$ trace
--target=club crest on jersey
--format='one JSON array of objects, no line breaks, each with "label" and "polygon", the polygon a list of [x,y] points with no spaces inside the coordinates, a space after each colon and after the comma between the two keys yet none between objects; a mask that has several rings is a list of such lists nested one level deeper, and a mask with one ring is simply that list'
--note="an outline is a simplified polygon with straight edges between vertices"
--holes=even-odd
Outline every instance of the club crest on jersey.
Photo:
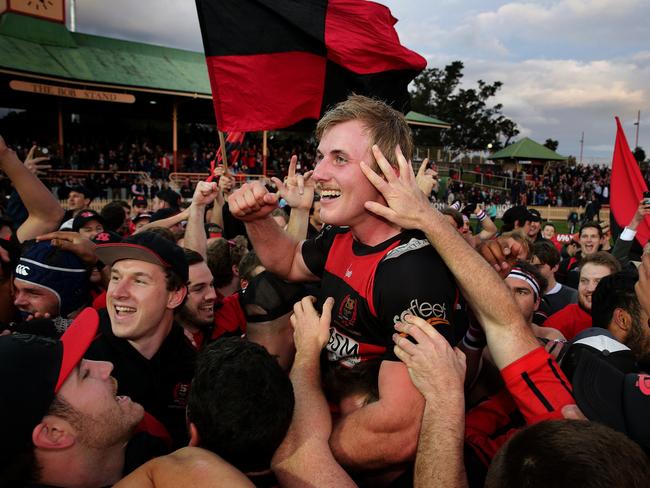
[{"label": "club crest on jersey", "polygon": [[338,311],[338,322],[343,326],[347,328],[351,328],[355,326],[357,315],[357,300],[349,294],[341,301]]},{"label": "club crest on jersey", "polygon": [[188,401],[190,389],[190,384],[184,383],[177,383],[174,388],[173,393],[174,401],[174,405],[181,406],[186,406]]}]

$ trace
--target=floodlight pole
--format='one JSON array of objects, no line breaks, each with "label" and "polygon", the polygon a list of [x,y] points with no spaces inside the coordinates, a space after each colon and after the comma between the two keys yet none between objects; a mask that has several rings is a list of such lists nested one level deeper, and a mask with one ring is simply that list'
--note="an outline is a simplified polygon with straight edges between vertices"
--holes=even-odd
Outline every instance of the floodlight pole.
[{"label": "floodlight pole", "polygon": [[584,131],[583,131],[581,136],[580,145],[580,152],[579,163],[582,164],[583,156],[584,138]]},{"label": "floodlight pole", "polygon": [[639,132],[640,124],[640,110],[638,110],[637,116],[637,120],[634,124],[636,127],[635,144],[635,148],[638,147]]}]

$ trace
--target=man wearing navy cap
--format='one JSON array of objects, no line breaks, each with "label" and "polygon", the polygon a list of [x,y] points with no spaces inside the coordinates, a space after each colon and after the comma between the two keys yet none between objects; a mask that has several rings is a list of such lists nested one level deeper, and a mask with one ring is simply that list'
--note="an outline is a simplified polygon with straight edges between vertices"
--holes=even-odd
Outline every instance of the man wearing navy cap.
[{"label": "man wearing navy cap", "polygon": [[107,309],[100,312],[100,335],[90,348],[87,357],[94,359],[111,361],[115,366],[114,375],[119,382],[119,393],[129,395],[164,425],[177,448],[187,443],[187,435],[184,411],[189,392],[196,352],[184,335],[182,328],[174,322],[174,311],[184,303],[187,293],[188,265],[182,248],[157,234],[145,231],[129,237],[119,243],[97,245],[97,258],[111,268],[106,300]]},{"label": "man wearing navy cap", "polygon": [[24,318],[38,313],[43,315],[47,314],[51,317],[73,318],[80,309],[88,304],[90,300],[89,289],[89,271],[80,258],[71,252],[62,250],[55,247],[47,240],[29,245],[23,252],[15,269],[14,276],[14,305]]}]

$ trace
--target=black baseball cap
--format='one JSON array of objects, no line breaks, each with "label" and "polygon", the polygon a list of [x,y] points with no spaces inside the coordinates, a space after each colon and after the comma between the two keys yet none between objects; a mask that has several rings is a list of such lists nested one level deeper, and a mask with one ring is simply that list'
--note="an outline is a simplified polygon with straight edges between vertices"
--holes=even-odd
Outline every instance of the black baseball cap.
[{"label": "black baseball cap", "polygon": [[650,423],[648,416],[650,409],[650,375],[633,373],[625,374],[596,355],[589,355],[580,362],[575,372],[572,383],[574,396],[578,406],[588,419],[602,423],[625,434],[646,449],[650,447]]},{"label": "black baseball cap", "polygon": [[152,232],[141,232],[125,238],[122,242],[98,245],[96,251],[97,256],[104,264],[111,265],[117,261],[125,259],[133,259],[156,264],[174,271],[186,282],[188,281],[188,266],[183,249],[175,243]]},{"label": "black baseball cap", "polygon": [[93,220],[98,222],[103,226],[105,225],[105,221],[103,217],[97,212],[93,210],[88,209],[80,212],[74,217],[72,225],[72,231],[78,232],[82,228],[89,222],[93,221]]},{"label": "black baseball cap", "polygon": [[97,311],[92,308],[86,308],[76,318],[59,339],[20,333],[0,337],[0,376],[4,390],[0,398],[0,415],[4,420],[2,429],[3,441],[0,450],[0,472],[6,472],[8,467],[15,461],[15,457],[31,446],[33,431],[47,413],[56,395],[73,370],[80,362],[97,333],[99,319]]},{"label": "black baseball cap", "polygon": [[[308,294],[306,289],[302,284],[286,282],[268,271],[263,271],[253,278],[245,289],[240,292],[239,300],[247,321],[254,323],[272,321],[293,310],[293,305]],[[265,313],[259,313],[258,307],[263,309]],[[257,307],[246,307],[253,304]]]},{"label": "black baseball cap", "polygon": [[99,233],[91,239],[94,243],[99,244],[104,244],[121,242],[123,239],[121,235],[113,231],[106,231]]},{"label": "black baseball cap", "polygon": [[541,222],[542,218],[540,212],[536,209],[527,209],[530,216],[530,221],[533,222]]},{"label": "black baseball cap", "polygon": [[151,221],[152,215],[151,213],[144,212],[139,214],[138,214],[132,218],[132,221],[134,224],[140,221],[141,220],[147,219]]},{"label": "black baseball cap", "polygon": [[138,195],[133,198],[132,202],[132,206],[138,206],[142,207],[142,206],[146,207],[148,206],[148,202],[146,197],[142,195]]}]

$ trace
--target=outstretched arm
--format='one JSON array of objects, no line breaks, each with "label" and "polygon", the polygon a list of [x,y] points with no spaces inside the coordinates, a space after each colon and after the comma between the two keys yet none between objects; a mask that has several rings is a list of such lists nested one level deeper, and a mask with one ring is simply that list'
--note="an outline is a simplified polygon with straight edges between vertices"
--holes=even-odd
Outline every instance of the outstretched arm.
[{"label": "outstretched arm", "polygon": [[[28,219],[16,230],[17,238],[21,242],[34,238],[38,235],[57,230],[65,212],[54,196],[45,186],[18,158],[15,152],[6,146],[4,139],[0,135],[0,169],[6,173],[24,204],[28,212]],[[32,160],[28,158],[35,164],[44,159],[38,158]]]},{"label": "outstretched arm", "polygon": [[207,237],[205,231],[205,212],[206,206],[214,200],[220,192],[217,183],[201,181],[197,183],[190,207],[186,229],[184,237],[184,247],[196,251],[205,259],[207,259]]},{"label": "outstretched arm", "polygon": [[294,413],[291,425],[283,442],[276,452],[272,461],[272,467],[282,486],[290,488],[315,487],[352,487],[356,486],[347,474],[335,460],[328,443],[332,428],[331,414],[321,387],[320,368],[320,354],[329,337],[329,328],[333,299],[329,298],[323,306],[323,313],[320,318],[313,305],[313,297],[307,297],[295,304],[291,322],[294,328],[294,340],[296,347],[296,354],[290,376],[294,388],[295,402]]},{"label": "outstretched arm", "polygon": [[[394,334],[393,339],[395,343],[394,352],[406,364],[411,379],[425,399],[425,405],[415,465],[414,487],[429,487],[433,486],[462,488],[467,486],[463,457],[465,412],[464,390],[463,386],[466,369],[464,354],[458,349],[452,349],[447,340],[424,320],[409,314],[403,323],[396,324],[395,328],[401,334]],[[411,342],[405,335],[412,337],[417,343]]]}]

